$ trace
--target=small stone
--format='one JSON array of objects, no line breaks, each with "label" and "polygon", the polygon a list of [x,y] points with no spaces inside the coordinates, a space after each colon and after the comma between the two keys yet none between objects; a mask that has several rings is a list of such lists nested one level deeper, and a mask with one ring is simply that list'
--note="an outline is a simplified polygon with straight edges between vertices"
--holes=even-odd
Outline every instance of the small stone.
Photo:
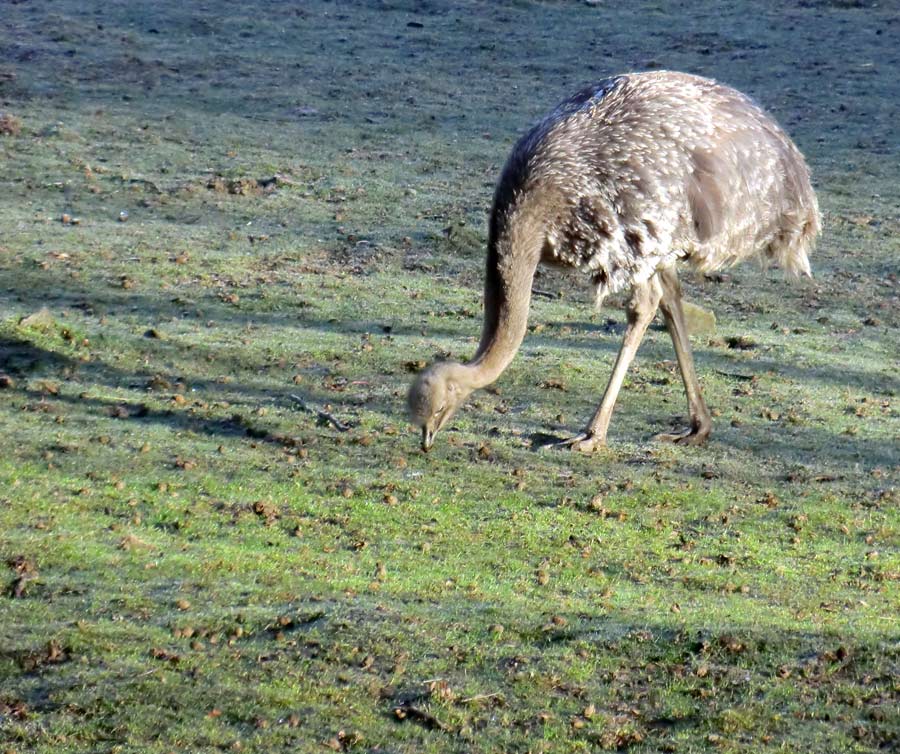
[{"label": "small stone", "polygon": [[19,326],[26,327],[38,328],[45,329],[55,326],[55,320],[47,307],[43,307],[36,312],[21,318],[18,322]]},{"label": "small stone", "polygon": [[689,334],[693,336],[699,336],[703,335],[708,336],[714,335],[716,331],[716,317],[713,312],[702,308],[690,302],[684,301],[682,305],[686,324]]}]

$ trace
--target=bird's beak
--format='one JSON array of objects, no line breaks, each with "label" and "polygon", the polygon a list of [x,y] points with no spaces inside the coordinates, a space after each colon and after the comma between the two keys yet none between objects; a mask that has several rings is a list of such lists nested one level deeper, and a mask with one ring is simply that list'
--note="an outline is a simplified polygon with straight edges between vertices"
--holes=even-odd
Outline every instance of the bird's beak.
[{"label": "bird's beak", "polygon": [[422,427],[422,440],[421,447],[424,452],[428,452],[432,446],[434,441],[434,432],[427,427]]}]

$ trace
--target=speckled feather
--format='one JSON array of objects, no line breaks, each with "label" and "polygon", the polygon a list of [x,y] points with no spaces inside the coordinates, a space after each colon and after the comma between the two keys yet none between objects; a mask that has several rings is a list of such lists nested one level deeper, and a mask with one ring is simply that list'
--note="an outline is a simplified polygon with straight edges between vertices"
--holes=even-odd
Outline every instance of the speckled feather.
[{"label": "speckled feather", "polygon": [[[597,288],[598,303],[606,295],[648,280],[656,270],[682,258],[702,272],[720,269],[752,256],[761,256],[796,274],[810,274],[807,252],[821,228],[818,207],[802,155],[774,120],[745,95],[711,80],[680,73],[662,71],[616,76],[586,89],[559,105],[517,142],[497,186],[491,224],[492,242],[499,241],[512,223],[522,224],[529,214],[541,217],[528,225],[543,237],[542,261],[585,270]],[[496,263],[503,268],[503,250],[509,245],[492,243],[499,248]]]}]

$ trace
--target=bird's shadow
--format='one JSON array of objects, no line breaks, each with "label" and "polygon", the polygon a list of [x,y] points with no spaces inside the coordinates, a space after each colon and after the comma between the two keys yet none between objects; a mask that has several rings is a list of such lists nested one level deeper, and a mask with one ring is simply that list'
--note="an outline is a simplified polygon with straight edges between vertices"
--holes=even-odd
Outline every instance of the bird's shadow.
[{"label": "bird's shadow", "polygon": [[563,444],[569,437],[556,435],[540,431],[532,433],[529,437],[530,444],[529,449],[536,452],[538,451],[557,450],[563,448]]}]

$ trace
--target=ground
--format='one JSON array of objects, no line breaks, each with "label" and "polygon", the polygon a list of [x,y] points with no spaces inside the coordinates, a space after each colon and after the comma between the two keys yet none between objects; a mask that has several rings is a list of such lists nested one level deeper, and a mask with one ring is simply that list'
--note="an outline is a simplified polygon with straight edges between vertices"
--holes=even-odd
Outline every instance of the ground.
[{"label": "ground", "polygon": [[[894,2],[808,0],[792,2],[347,2],[135,3],[4,2],[0,62],[0,752],[580,752],[878,752],[899,745],[900,555],[898,544],[898,363],[900,215],[898,15]],[[751,94],[783,123],[809,160],[826,222],[808,282],[745,264],[708,280],[686,278],[690,300],[717,315],[716,331],[693,339],[698,368],[716,424],[704,448],[670,447],[649,438],[683,419],[684,399],[667,335],[651,329],[619,399],[607,450],[590,456],[532,450],[532,437],[578,431],[599,400],[624,324],[617,301],[594,313],[586,285],[556,273],[541,276],[523,351],[493,389],[476,394],[426,457],[403,411],[412,374],[436,356],[470,357],[477,343],[487,214],[494,182],[512,142],[541,114],[585,83],[619,72],[659,67],[712,76]]]}]

